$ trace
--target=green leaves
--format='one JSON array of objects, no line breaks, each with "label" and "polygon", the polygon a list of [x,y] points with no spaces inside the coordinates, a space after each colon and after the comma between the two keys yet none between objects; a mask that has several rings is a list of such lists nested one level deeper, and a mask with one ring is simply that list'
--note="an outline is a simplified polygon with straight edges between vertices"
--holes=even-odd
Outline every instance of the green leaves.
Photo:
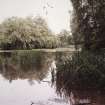
[{"label": "green leaves", "polygon": [[[24,49],[41,48],[53,48],[58,46],[57,40],[51,31],[48,27],[47,23],[42,17],[38,16],[37,17],[33,18],[35,17],[28,17],[24,18],[12,17],[5,20],[4,22],[0,24],[0,43],[1,41],[0,45],[1,49]],[[9,47],[8,45],[9,42]]]},{"label": "green leaves", "polygon": [[77,43],[77,44],[81,42],[83,42],[82,45],[82,47],[88,50],[92,49],[93,50],[98,50],[105,47],[105,33],[104,35],[105,31],[105,23],[104,25],[105,17],[105,1],[103,0],[71,0],[72,3],[74,8],[72,9],[74,9],[73,18],[71,24],[72,32],[74,39],[75,43]]}]

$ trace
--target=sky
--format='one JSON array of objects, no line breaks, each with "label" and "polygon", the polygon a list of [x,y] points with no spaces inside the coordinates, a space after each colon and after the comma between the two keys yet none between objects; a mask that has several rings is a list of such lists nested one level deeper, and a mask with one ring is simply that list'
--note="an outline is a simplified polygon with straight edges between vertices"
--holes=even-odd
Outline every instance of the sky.
[{"label": "sky", "polygon": [[4,19],[14,16],[22,17],[31,16],[37,16],[37,15],[41,16],[47,20],[45,21],[47,21],[50,28],[53,32],[58,33],[63,29],[71,30],[70,29],[70,24],[69,26],[70,20],[70,15],[69,11],[72,11],[72,7],[70,3],[70,0],[0,0],[0,21],[1,23]]}]

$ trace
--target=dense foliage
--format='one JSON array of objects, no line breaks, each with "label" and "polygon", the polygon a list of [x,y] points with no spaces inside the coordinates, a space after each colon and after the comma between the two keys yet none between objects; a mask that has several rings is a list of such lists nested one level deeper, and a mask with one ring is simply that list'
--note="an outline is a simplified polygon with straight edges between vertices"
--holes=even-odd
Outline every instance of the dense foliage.
[{"label": "dense foliage", "polygon": [[82,44],[85,49],[95,49],[104,48],[105,46],[105,22],[104,24],[105,18],[105,1],[103,0],[69,0],[72,2],[74,11],[73,13],[73,17],[71,26],[73,35],[74,37],[75,43],[80,44]]},{"label": "dense foliage", "polygon": [[5,21],[0,24],[0,48],[3,49],[24,49],[41,48],[54,48],[58,46],[59,42],[59,41],[53,34],[49,28],[45,20],[39,16],[38,16],[34,18],[32,17],[22,18],[14,17],[6,19]]},{"label": "dense foliage", "polygon": [[68,47],[70,45],[74,44],[73,38],[70,31],[65,30],[61,30],[61,31],[58,35],[58,36],[60,40],[62,48],[63,47]]}]

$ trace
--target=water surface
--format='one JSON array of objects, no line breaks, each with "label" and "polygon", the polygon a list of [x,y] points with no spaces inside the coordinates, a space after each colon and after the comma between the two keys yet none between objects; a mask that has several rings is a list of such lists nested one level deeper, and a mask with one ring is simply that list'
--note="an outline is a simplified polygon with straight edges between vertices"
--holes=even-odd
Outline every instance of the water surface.
[{"label": "water surface", "polygon": [[50,74],[51,69],[55,68],[54,63],[55,65],[54,60],[55,58],[53,53],[49,53],[30,51],[22,51],[18,52],[14,51],[16,52],[4,52],[0,53],[0,105],[40,105],[68,105],[67,101],[65,99],[61,98],[56,94],[55,89],[54,87],[51,87],[51,72]]},{"label": "water surface", "polygon": [[[105,105],[105,92],[101,92],[100,90],[94,90],[96,89],[91,90],[83,88],[83,89],[68,88],[71,86],[66,78],[70,78],[68,79],[70,80],[68,81],[75,82],[71,80],[70,79],[73,75],[67,75],[70,77],[66,77],[62,76],[70,69],[70,62],[68,62],[68,58],[69,60],[71,59],[72,61],[72,56],[75,52],[65,51],[62,52],[58,51],[59,52],[51,51],[13,51],[9,52],[0,52],[0,105],[79,105],[78,102],[82,105]],[[66,64],[67,66],[62,66]]]}]

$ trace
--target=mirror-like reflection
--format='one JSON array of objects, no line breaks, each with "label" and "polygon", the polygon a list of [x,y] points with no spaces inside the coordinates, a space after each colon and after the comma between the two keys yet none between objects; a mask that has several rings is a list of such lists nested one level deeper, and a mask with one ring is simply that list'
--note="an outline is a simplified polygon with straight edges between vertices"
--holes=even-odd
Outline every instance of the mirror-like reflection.
[{"label": "mirror-like reflection", "polygon": [[51,53],[47,53],[35,52],[32,51],[31,53],[28,51],[20,51],[20,52],[4,53],[3,52],[1,56],[0,57],[0,63],[1,61],[0,66],[0,72],[3,76],[4,77],[10,81],[11,82],[12,80],[21,79],[29,79],[30,83],[31,81],[32,80],[39,80],[39,81],[44,79],[48,73],[49,67],[50,67],[53,60],[53,57]]},{"label": "mirror-like reflection", "polygon": [[70,97],[70,99],[71,105],[105,105],[105,90],[104,92],[97,90],[92,90],[94,89],[90,90],[92,89],[86,90],[81,90],[75,89],[77,90],[70,90],[72,91]]},{"label": "mirror-like reflection", "polygon": [[54,88],[51,87],[51,76],[50,71],[54,69],[54,67],[53,69],[55,63],[54,62],[55,57],[53,53],[49,52],[49,53],[37,51],[14,51],[12,52],[4,52],[0,53],[0,105],[68,105],[67,101],[64,99],[57,96],[55,92]]},{"label": "mirror-like reflection", "polygon": [[60,96],[64,96],[69,97],[69,99],[71,103],[71,105],[104,105],[105,103],[105,53],[104,53],[105,51],[96,52],[88,51],[80,51],[82,52],[68,53],[58,53],[56,54],[57,58],[56,63],[56,76],[55,83],[57,92]]},{"label": "mirror-like reflection", "polygon": [[55,53],[53,52],[28,51],[13,51],[11,52],[4,52],[0,53],[0,101],[0,105],[105,105],[105,55],[104,51],[96,52],[84,51],[66,52],[60,51]]}]

